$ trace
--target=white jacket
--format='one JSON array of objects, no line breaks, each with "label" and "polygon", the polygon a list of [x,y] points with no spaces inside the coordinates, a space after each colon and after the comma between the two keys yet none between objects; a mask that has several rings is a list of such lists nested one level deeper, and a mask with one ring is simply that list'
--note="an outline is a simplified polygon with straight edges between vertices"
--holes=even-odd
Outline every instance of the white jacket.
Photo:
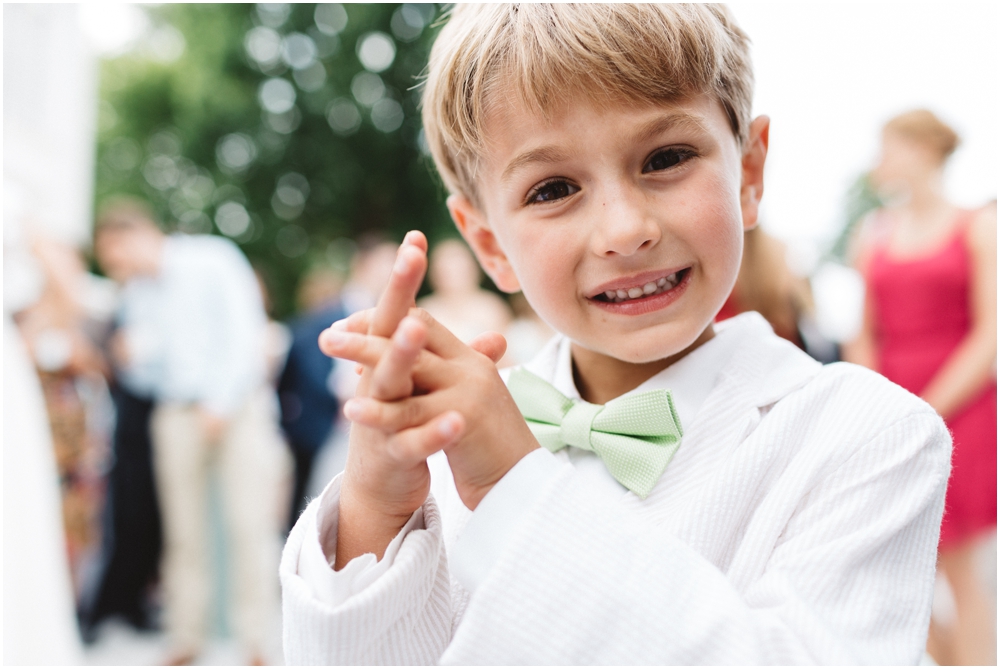
[{"label": "white jacket", "polygon": [[[942,420],[922,401],[873,372],[843,363],[823,367],[774,334],[759,315],[735,317],[705,348],[725,339],[731,346],[694,418],[686,421],[683,445],[646,501],[628,492],[611,498],[559,454],[537,451],[521,461],[471,515],[459,502],[446,468],[435,467],[434,492],[378,565],[380,575],[360,587],[333,579],[343,591],[331,601],[300,574],[302,561],[320,554],[320,542],[333,555],[339,477],[306,510],[289,537],[282,561],[286,661],[293,664],[914,664],[921,658],[929,622],[938,535],[950,460],[950,438]],[[495,528],[502,538],[487,561],[481,547],[451,546],[467,521],[466,534],[487,535]],[[552,382],[569,359],[556,360],[556,345],[527,367]],[[515,523],[495,523],[499,503],[521,506]],[[535,482],[526,504],[512,496],[516,477]],[[464,579],[449,573],[449,558],[463,563]]]}]

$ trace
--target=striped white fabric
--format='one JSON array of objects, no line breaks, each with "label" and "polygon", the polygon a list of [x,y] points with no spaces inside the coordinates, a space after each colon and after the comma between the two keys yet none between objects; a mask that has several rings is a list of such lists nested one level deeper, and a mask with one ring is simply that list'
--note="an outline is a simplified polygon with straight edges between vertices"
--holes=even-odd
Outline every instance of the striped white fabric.
[{"label": "striped white fabric", "polygon": [[[282,561],[286,661],[293,664],[914,664],[921,658],[929,618],[938,535],[949,468],[950,437],[931,407],[878,375],[846,363],[821,367],[772,333],[763,320],[753,314],[733,320],[741,342],[686,431],[682,446],[652,494],[644,501],[629,493],[611,505],[568,463],[550,478],[471,597],[448,574],[448,548],[470,514],[456,505],[457,496],[445,472],[435,479],[435,494],[423,505],[423,529],[410,529],[387,570],[365,588],[330,607],[297,569],[304,544],[316,533],[319,498],[310,505],[290,535]],[[338,479],[324,495],[337,495]]]}]

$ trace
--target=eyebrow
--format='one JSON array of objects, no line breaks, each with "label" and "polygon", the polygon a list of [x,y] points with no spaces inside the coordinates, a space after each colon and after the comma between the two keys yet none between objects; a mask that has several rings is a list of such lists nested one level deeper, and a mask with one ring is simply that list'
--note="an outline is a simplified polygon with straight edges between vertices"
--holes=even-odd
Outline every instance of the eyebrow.
[{"label": "eyebrow", "polygon": [[666,131],[674,129],[685,130],[701,133],[709,133],[708,129],[700,117],[684,112],[671,112],[650,121],[642,126],[633,135],[632,140],[635,144],[651,140]]},{"label": "eyebrow", "polygon": [[[671,112],[653,119],[639,128],[632,136],[632,143],[643,143],[648,141],[668,130],[675,129],[688,130],[701,133],[707,133],[708,129],[699,117],[683,112]],[[518,171],[529,164],[538,163],[549,164],[558,162],[568,159],[568,154],[555,146],[545,146],[531,149],[520,154],[511,161],[504,170],[501,176],[501,181],[506,182]]]},{"label": "eyebrow", "polygon": [[508,164],[501,176],[501,182],[507,182],[513,174],[530,163],[556,163],[566,159],[568,157],[566,153],[559,149],[553,146],[545,146],[538,148],[532,149],[520,154]]}]

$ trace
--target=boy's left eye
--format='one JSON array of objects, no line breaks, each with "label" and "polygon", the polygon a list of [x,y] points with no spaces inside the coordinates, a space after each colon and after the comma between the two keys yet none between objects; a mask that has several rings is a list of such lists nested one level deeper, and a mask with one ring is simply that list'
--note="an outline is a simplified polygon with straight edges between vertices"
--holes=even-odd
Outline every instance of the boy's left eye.
[{"label": "boy's left eye", "polygon": [[650,157],[644,166],[642,172],[646,173],[665,170],[678,166],[692,157],[692,152],[682,149],[672,148],[657,151]]}]

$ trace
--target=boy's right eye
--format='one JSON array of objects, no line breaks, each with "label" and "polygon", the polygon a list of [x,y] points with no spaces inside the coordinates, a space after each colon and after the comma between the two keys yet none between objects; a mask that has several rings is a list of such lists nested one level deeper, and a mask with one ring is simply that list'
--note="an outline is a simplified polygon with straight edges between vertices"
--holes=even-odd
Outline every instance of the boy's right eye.
[{"label": "boy's right eye", "polygon": [[535,204],[556,201],[568,197],[581,189],[563,179],[556,178],[542,183],[531,190],[525,200],[525,204]]}]

